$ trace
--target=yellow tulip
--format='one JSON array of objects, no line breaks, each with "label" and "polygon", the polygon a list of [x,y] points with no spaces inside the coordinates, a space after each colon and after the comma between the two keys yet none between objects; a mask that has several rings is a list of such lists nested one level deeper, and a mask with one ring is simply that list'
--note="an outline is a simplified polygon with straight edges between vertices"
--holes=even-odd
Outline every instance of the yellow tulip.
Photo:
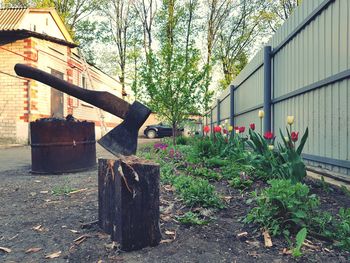
[{"label": "yellow tulip", "polygon": [[286,142],[289,142],[289,138],[290,137],[286,136],[284,138]]},{"label": "yellow tulip", "polygon": [[228,128],[228,131],[231,132],[232,132],[233,128],[234,127],[230,125]]},{"label": "yellow tulip", "polygon": [[268,145],[268,149],[272,151],[273,149],[274,151],[274,145]]},{"label": "yellow tulip", "polygon": [[293,124],[295,119],[294,116],[287,116],[287,122],[290,126],[291,125]]},{"label": "yellow tulip", "polygon": [[264,111],[263,110],[259,110],[258,114],[259,118],[264,118]]}]

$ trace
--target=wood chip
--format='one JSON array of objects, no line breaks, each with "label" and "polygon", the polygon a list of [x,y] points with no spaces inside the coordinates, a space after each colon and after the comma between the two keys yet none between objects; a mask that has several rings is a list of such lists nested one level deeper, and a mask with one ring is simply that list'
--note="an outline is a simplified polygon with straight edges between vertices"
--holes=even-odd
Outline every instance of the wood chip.
[{"label": "wood chip", "polygon": [[76,234],[80,232],[79,231],[71,229],[69,231]]},{"label": "wood chip", "polygon": [[292,250],[288,250],[287,248],[284,248],[282,252],[283,255],[291,255],[292,254]]},{"label": "wood chip", "polygon": [[310,242],[303,242],[303,245],[311,249],[316,250],[320,250],[320,247],[314,245],[309,243]]},{"label": "wood chip", "polygon": [[166,240],[162,240],[161,239],[160,244],[166,243],[170,243],[174,241],[173,239],[164,239]]},{"label": "wood chip", "polygon": [[160,219],[163,221],[167,222],[171,221],[172,218],[168,215],[160,215]]},{"label": "wood chip", "polygon": [[19,234],[14,235],[13,237],[9,238],[9,240],[13,240],[14,239],[17,237],[18,237]]},{"label": "wood chip", "polygon": [[0,251],[7,252],[5,253],[10,253],[12,250],[8,248],[4,247],[0,247]]},{"label": "wood chip", "polygon": [[69,193],[69,195],[78,193],[88,190],[88,188],[83,188],[85,189],[81,189],[75,190]]},{"label": "wood chip", "polygon": [[88,235],[85,234],[75,239],[74,242],[76,245],[79,245],[83,242],[88,238],[92,236]]},{"label": "wood chip", "polygon": [[48,194],[50,192],[48,191],[40,191],[41,194]]},{"label": "wood chip", "polygon": [[61,254],[63,252],[59,251],[56,251],[58,252],[55,252],[45,256],[45,258],[51,259],[58,258]]},{"label": "wood chip", "polygon": [[245,237],[248,235],[248,232],[244,232],[237,234],[237,236],[238,238]]},{"label": "wood chip", "polygon": [[43,249],[38,247],[32,247],[34,248],[30,248],[25,251],[25,253],[35,253]]},{"label": "wood chip", "polygon": [[32,229],[39,232],[41,232],[45,229],[41,226],[43,225],[39,225],[32,228]]},{"label": "wood chip", "polygon": [[263,234],[262,232],[264,239],[264,243],[265,247],[271,247],[273,246],[270,234],[269,233],[266,229],[264,232],[263,230]]},{"label": "wood chip", "polygon": [[167,230],[165,232],[166,235],[175,235],[176,234],[175,231],[171,231]]},{"label": "wood chip", "polygon": [[174,192],[175,190],[173,186],[169,185],[164,185],[164,189],[167,191],[169,191]]}]

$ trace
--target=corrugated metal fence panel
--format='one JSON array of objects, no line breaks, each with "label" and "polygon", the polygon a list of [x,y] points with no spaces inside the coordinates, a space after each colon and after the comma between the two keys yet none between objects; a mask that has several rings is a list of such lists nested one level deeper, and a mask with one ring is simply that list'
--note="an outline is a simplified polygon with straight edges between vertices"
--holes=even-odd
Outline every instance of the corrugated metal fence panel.
[{"label": "corrugated metal fence panel", "polygon": [[221,102],[220,105],[220,117],[221,121],[225,120],[230,118],[230,88],[226,88],[222,93],[219,98]]},{"label": "corrugated metal fence panel", "polygon": [[252,111],[242,115],[235,117],[234,122],[234,126],[245,126],[247,131],[249,126],[252,123],[254,123],[256,127],[256,129],[259,133],[261,131],[261,127],[260,120],[258,116],[258,114],[259,108],[258,110]]},{"label": "corrugated metal fence panel", "polygon": [[248,79],[235,91],[234,96],[234,112],[237,113],[241,112],[258,105],[262,104],[263,102],[264,68],[262,67],[257,71]]},{"label": "corrugated metal fence panel", "polygon": [[[350,32],[349,24],[350,4],[349,0],[337,0],[326,9],[274,57],[274,94],[275,98],[322,80],[350,68],[350,54],[349,50]],[[350,93],[349,79],[338,82],[276,104],[274,108],[274,121],[275,133],[280,128],[285,126],[285,115],[295,115],[297,119],[295,129],[303,132],[308,125],[310,134],[305,150],[308,154],[340,160],[350,160],[349,146],[350,142],[350,109],[349,105]],[[341,173],[350,174],[350,170],[329,165],[322,165],[326,168]],[[308,10],[315,6],[305,1]]]},{"label": "corrugated metal fence panel", "polygon": [[217,106],[215,106],[212,110],[212,118],[211,122],[216,124],[217,118]]},{"label": "corrugated metal fence panel", "polygon": [[220,117],[221,121],[225,120],[230,118],[230,96],[227,96],[222,102],[221,100],[220,107]]},{"label": "corrugated metal fence panel", "polygon": [[263,50],[260,50],[249,63],[249,64],[244,67],[244,68],[240,73],[235,79],[233,82],[233,85],[237,87],[238,86],[258,68],[263,62],[264,57],[264,53]]}]

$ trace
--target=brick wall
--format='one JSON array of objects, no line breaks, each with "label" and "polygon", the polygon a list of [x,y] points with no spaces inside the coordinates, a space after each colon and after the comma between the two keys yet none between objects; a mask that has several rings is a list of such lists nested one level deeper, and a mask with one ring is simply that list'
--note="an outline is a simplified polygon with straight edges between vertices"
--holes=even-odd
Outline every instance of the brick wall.
[{"label": "brick wall", "polygon": [[[33,55],[28,53],[31,49],[26,40],[18,40],[18,41],[0,46],[0,127],[0,137],[11,142],[22,142],[27,140],[28,129],[26,123],[28,120],[28,81],[22,78],[17,77],[14,71],[14,65],[17,63],[28,63],[31,59],[25,59],[26,56],[30,57]],[[19,56],[14,53],[23,54]]]},{"label": "brick wall", "polygon": [[[28,38],[23,40],[18,40],[14,42],[0,46],[0,91],[0,138],[13,142],[24,142],[28,140],[28,123],[39,118],[51,116],[51,88],[37,81],[24,79],[17,76],[13,68],[16,63],[23,63],[51,73],[51,69],[62,72],[65,80],[82,87],[82,76],[84,73],[87,78],[83,64],[73,53],[71,49],[65,46],[47,41],[34,38]],[[92,121],[96,122],[96,136],[101,137],[100,124],[100,118],[96,108],[74,98],[64,94],[64,117],[68,114],[73,114],[77,119]],[[92,79],[94,90],[108,91],[121,98],[121,85],[115,80],[94,67],[89,66],[89,71]],[[103,114],[106,126],[110,129],[122,121],[122,120],[105,112]]]}]

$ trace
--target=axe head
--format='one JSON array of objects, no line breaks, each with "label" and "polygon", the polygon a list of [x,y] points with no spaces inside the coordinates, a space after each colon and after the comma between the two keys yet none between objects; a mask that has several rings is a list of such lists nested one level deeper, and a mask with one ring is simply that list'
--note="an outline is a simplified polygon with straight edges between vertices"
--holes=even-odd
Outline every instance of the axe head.
[{"label": "axe head", "polygon": [[151,110],[139,102],[135,101],[130,107],[123,122],[108,133],[99,140],[98,143],[107,150],[116,155],[122,154],[123,155],[131,155],[136,154],[137,144],[138,132],[140,128],[150,115]]}]

